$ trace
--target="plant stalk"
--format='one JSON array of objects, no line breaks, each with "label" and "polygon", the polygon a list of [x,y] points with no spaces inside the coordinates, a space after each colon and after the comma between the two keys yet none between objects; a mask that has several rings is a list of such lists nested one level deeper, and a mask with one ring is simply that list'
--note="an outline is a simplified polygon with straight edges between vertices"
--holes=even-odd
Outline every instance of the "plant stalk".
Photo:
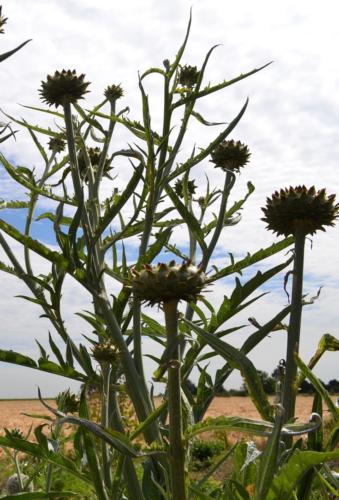
[{"label": "plant stalk", "polygon": [[[135,467],[132,458],[121,454],[118,459],[112,484],[111,494],[114,499],[118,499],[117,495],[120,488],[121,481],[123,473],[125,479],[125,483],[128,491],[129,498],[137,500],[144,500],[144,497],[142,493]],[[109,407],[110,407],[110,424],[114,429],[123,434],[125,434],[124,425],[120,411],[117,393],[116,391],[111,391]]]},{"label": "plant stalk", "polygon": [[173,350],[172,357],[169,363],[168,374],[168,399],[169,421],[170,461],[170,465],[172,489],[172,496],[173,500],[183,500],[187,499],[185,465],[185,451],[183,443],[182,409],[181,400],[180,358],[180,351],[178,335],[178,300],[172,300],[163,304],[168,345],[172,345],[176,343],[176,347]]},{"label": "plant stalk", "polygon": [[297,367],[294,355],[299,352],[299,348],[302,308],[302,299],[303,277],[304,259],[305,233],[301,228],[297,228],[295,235],[295,253],[293,273],[292,295],[291,302],[291,310],[288,331],[286,362],[286,371],[283,395],[283,405],[285,412],[285,422],[293,418],[295,413],[296,393],[296,385]]},{"label": "plant stalk", "polygon": [[[101,412],[101,425],[105,428],[109,428],[109,408],[110,390],[111,368],[110,363],[105,361],[101,363],[102,381],[102,389]],[[102,465],[105,484],[108,490],[110,490],[112,486],[111,463],[109,453],[109,445],[102,440],[102,459],[103,463]]]}]

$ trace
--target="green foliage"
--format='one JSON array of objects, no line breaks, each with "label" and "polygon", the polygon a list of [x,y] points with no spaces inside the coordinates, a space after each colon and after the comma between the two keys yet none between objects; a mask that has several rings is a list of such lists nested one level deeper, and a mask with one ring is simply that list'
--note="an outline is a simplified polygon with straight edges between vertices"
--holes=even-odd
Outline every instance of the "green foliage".
[{"label": "green foliage", "polygon": [[211,458],[215,456],[220,454],[224,448],[224,444],[222,441],[212,440],[194,440],[191,449],[192,459],[201,462],[205,462],[205,466],[211,462]]},{"label": "green foliage", "polygon": [[[61,112],[34,107],[29,109],[50,115],[52,128],[44,128],[13,117],[8,118],[28,133],[39,153],[43,167],[42,172],[25,165],[14,165],[0,152],[0,161],[8,177],[25,188],[25,200],[0,200],[0,209],[26,211],[26,224],[22,230],[0,217],[0,244],[9,262],[0,262],[0,269],[24,281],[29,294],[19,296],[34,304],[49,321],[53,330],[38,347],[38,360],[10,350],[0,350],[0,361],[59,375],[82,382],[80,402],[65,391],[57,400],[57,409],[46,404],[39,393],[42,404],[49,410],[49,433],[44,425],[34,428],[35,441],[9,432],[0,437],[0,445],[13,453],[16,471],[20,471],[19,451],[30,457],[39,464],[32,472],[40,491],[20,494],[20,498],[54,498],[60,488],[65,498],[75,492],[83,498],[120,499],[208,498],[241,499],[253,497],[259,500],[291,497],[297,493],[306,500],[309,490],[302,480],[308,473],[308,485],[320,481],[331,491],[331,472],[324,462],[337,458],[338,427],[324,441],[321,417],[323,399],[337,422],[338,413],[326,389],[310,370],[326,351],[337,351],[338,341],[327,333],[308,367],[297,357],[296,362],[300,368],[299,386],[307,378],[315,389],[314,415],[308,423],[285,422],[282,407],[270,405],[267,395],[275,392],[275,380],[255,367],[247,355],[273,331],[287,328],[282,322],[294,307],[292,303],[261,324],[251,317],[253,330],[239,349],[224,338],[248,325],[230,324],[242,312],[266,295],[260,288],[292,264],[293,256],[273,267],[261,263],[289,247],[294,241],[293,237],[285,238],[251,254],[245,253],[237,259],[230,253],[230,262],[217,269],[213,259],[221,235],[240,222],[241,212],[255,187],[248,182],[246,196],[227,205],[238,181],[236,172],[224,172],[224,187],[212,186],[208,178],[200,184],[201,196],[194,198],[194,167],[203,165],[218,146],[231,134],[246,111],[247,100],[235,118],[208,143],[187,154],[186,132],[193,117],[203,126],[220,126],[222,122],[206,120],[195,108],[198,101],[260,71],[264,66],[221,83],[204,85],[205,70],[215,46],[208,52],[189,84],[180,76],[183,68],[182,59],[190,32],[190,19],[184,41],[173,61],[164,61],[164,68],[150,68],[139,79],[142,107],[142,122],[127,118],[128,107],[118,108],[123,88],[112,85],[105,93],[105,100],[91,110],[84,109],[75,101],[83,85],[83,76],[65,72],[72,88],[56,88],[60,72],[45,81],[43,92],[56,91]],[[191,261],[212,292],[215,281],[234,278],[234,289],[216,305],[192,291],[185,312],[178,311],[179,291],[191,277],[181,272],[176,294],[161,303],[166,321],[153,317],[133,292],[133,277],[143,273],[152,281],[152,265],[159,256],[166,261],[175,258]],[[262,420],[226,416],[203,420],[209,405],[233,370],[239,370]],[[79,344],[65,324],[62,298],[66,277],[75,280],[90,296],[93,307],[76,313],[91,330]],[[231,430],[264,436],[267,441],[262,452],[252,443],[240,443],[227,450],[217,441],[198,441],[194,436],[209,431],[227,432]],[[164,98],[161,132],[154,129],[155,120],[146,88],[148,76],[155,73],[163,80]],[[156,409],[152,390],[145,374],[145,356],[157,362],[154,378],[164,384],[165,400]],[[118,164],[130,169],[129,180],[121,187],[110,177],[111,194],[104,200],[101,191],[103,179]],[[33,225],[40,220],[48,224],[56,239],[57,250],[32,237]],[[234,466],[231,477],[223,477],[221,485],[213,483],[212,476],[231,456]],[[112,150],[112,136],[119,126],[129,134],[127,146],[117,151]],[[191,480],[185,472],[192,462],[212,465],[199,480]],[[111,345],[116,356],[96,360],[92,346]],[[71,456],[62,445],[64,423],[73,425]],[[306,446],[299,442],[285,451],[280,443],[302,435],[307,435]],[[46,137],[67,144],[67,151],[45,146]],[[212,376],[209,364],[216,357],[222,358],[225,364]],[[23,248],[23,258],[19,259],[11,248],[8,237],[12,238]],[[187,246],[179,247],[176,242],[178,231],[188,234]],[[33,256],[44,260],[50,270],[42,275]],[[90,411],[94,387],[99,399],[99,410]],[[129,251],[130,237],[139,242],[135,258]],[[146,340],[161,347],[161,356],[155,357]],[[0,142],[14,133],[5,125],[0,134]],[[94,143],[100,145],[93,163],[89,152]],[[195,391],[189,381],[198,369],[199,378]],[[17,51],[20,47],[0,57],[0,61]],[[124,406],[127,400],[133,419]],[[42,211],[41,201],[50,205]]]}]

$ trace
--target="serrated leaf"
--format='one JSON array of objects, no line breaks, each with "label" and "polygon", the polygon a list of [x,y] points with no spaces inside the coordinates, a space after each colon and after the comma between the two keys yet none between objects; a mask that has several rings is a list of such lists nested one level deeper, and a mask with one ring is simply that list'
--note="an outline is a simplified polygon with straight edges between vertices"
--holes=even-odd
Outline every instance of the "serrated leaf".
[{"label": "serrated leaf", "polygon": [[330,411],[335,422],[339,422],[339,409],[337,409],[330,396],[328,392],[319,380],[309,368],[305,364],[298,355],[299,354],[295,353],[295,357],[296,363],[298,367],[301,371],[308,379],[312,384],[316,390],[324,400],[329,410]]},{"label": "serrated leaf", "polygon": [[244,258],[232,265],[228,266],[211,276],[207,280],[208,282],[212,282],[227,276],[231,274],[239,272],[245,268],[271,256],[283,250],[294,243],[294,237],[288,237],[264,249],[259,250],[253,254],[249,254]]},{"label": "serrated leaf", "polygon": [[21,354],[11,350],[4,350],[0,349],[0,361],[18,365],[23,366],[34,368],[37,368],[37,365],[35,361],[27,356]]},{"label": "serrated leaf", "polygon": [[281,469],[273,481],[267,496],[267,500],[284,500],[290,497],[297,483],[304,474],[313,467],[327,461],[335,460],[339,460],[339,451],[329,452],[303,451],[296,449],[287,463],[283,465]]},{"label": "serrated leaf", "polygon": [[198,221],[194,216],[185,206],[172,188],[168,185],[165,186],[166,191],[179,213],[182,217],[199,244],[203,252],[207,252],[207,246],[204,240],[204,235],[200,225]]},{"label": "serrated leaf", "polygon": [[262,383],[254,366],[250,360],[239,350],[199,327],[186,319],[184,321],[200,336],[204,339],[206,343],[212,347],[216,352],[227,360],[230,365],[240,370],[241,373],[246,382],[250,395],[260,415],[266,420],[271,420],[271,414],[272,410],[263,388]]},{"label": "serrated leaf", "polygon": [[19,201],[13,201],[15,200],[8,201],[0,200],[0,210],[3,209],[16,209],[27,208],[30,206],[30,202],[23,201],[17,200]]},{"label": "serrated leaf", "polygon": [[0,229],[2,230],[11,237],[23,245],[42,257],[56,264],[60,267],[65,270],[69,270],[71,263],[63,255],[57,252],[51,250],[38,241],[24,234],[19,231],[13,226],[9,224],[2,219],[0,219]]},{"label": "serrated leaf", "polygon": [[10,448],[26,453],[34,457],[44,459],[53,464],[66,470],[73,475],[91,485],[91,480],[87,475],[78,470],[73,460],[67,458],[51,450],[45,451],[39,444],[27,441],[28,440],[12,437],[5,436],[0,436],[0,446],[4,446]]}]

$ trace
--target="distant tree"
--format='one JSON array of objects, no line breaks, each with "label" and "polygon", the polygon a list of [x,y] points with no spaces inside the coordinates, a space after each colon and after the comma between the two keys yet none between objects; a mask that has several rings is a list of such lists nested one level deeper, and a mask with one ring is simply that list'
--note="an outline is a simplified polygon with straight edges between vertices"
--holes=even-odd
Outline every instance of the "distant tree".
[{"label": "distant tree", "polygon": [[[266,394],[270,395],[275,393],[276,385],[276,380],[274,376],[270,376],[267,372],[259,370],[258,369],[258,374],[263,385],[264,390]],[[244,383],[241,388],[241,392],[245,392],[247,395],[247,389]]]},{"label": "distant tree", "polygon": [[339,380],[335,379],[331,379],[326,386],[326,389],[332,394],[338,394],[339,392]]},{"label": "distant tree", "polygon": [[306,394],[310,394],[314,393],[314,389],[313,385],[306,380],[305,380],[300,384],[299,393]]}]

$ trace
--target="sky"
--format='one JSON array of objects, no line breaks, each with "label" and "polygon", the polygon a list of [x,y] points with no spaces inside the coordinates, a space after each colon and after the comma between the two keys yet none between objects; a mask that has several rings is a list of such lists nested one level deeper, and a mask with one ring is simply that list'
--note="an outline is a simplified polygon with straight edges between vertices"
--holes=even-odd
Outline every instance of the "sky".
[{"label": "sky", "polygon": [[[339,6],[335,0],[328,0],[326,7],[314,0],[243,1],[174,0],[170,2],[126,0],[122,2],[78,0],[36,0],[28,5],[22,0],[3,1],[3,14],[10,19],[0,40],[0,51],[5,52],[27,39],[33,40],[18,53],[1,64],[0,108],[8,114],[35,123],[56,126],[47,117],[20,106],[41,106],[37,90],[46,76],[64,68],[84,73],[91,83],[84,107],[89,108],[102,100],[103,89],[113,83],[122,85],[125,93],[120,106],[130,106],[130,119],[141,119],[141,104],[137,75],[150,67],[161,67],[164,59],[173,59],[183,40],[191,6],[193,10],[192,30],[183,63],[200,67],[207,51],[219,43],[210,60],[205,82],[217,83],[272,62],[268,67],[251,77],[199,102],[197,109],[208,121],[230,122],[249,97],[249,107],[231,137],[249,145],[252,160],[238,178],[232,197],[233,201],[245,196],[247,182],[251,182],[257,187],[243,209],[241,223],[225,231],[216,250],[215,262],[225,266],[230,251],[238,258],[276,241],[276,237],[265,229],[260,208],[275,189],[303,184],[339,194],[338,160],[339,156],[339,70],[337,52],[339,33],[337,25]],[[338,337],[339,313],[339,224],[325,233],[316,234],[306,245],[304,292],[313,296],[323,286],[319,299],[304,310],[300,350],[305,362],[311,357],[321,336],[326,332]],[[22,283],[2,272],[0,279],[0,347],[25,353],[37,359],[38,353],[34,338],[47,345],[48,332],[52,327],[42,318],[37,307],[14,296],[27,293]],[[36,397],[38,385],[47,397],[67,387],[78,389],[70,381],[12,365],[0,364],[0,397]],[[286,306],[287,297],[283,289],[284,272],[263,290],[271,292],[236,319],[239,325],[253,315],[262,324]],[[69,279],[62,299],[66,321],[75,340],[79,342],[88,329],[75,312],[90,307],[89,297]],[[13,163],[42,169],[41,161],[27,133],[21,129],[15,139],[2,144],[0,149]],[[271,373],[284,354],[286,337],[282,331],[266,339],[249,357],[258,368]],[[206,128],[193,121],[181,154],[184,159],[194,146],[206,146],[221,128]],[[156,129],[161,117],[161,81],[156,74],[146,82]],[[323,381],[338,377],[338,353],[327,353],[314,371]],[[0,199],[18,199],[24,195],[0,168]],[[203,192],[205,171],[217,188],[219,177],[212,165],[207,162],[193,172],[199,192]],[[208,298],[217,307],[225,293],[231,290],[233,282],[215,284]],[[51,246],[54,242],[44,224],[36,223],[35,235]],[[240,346],[253,330],[247,328],[226,339],[236,346]],[[122,164],[116,183],[123,187],[130,175],[130,170]],[[284,253],[250,271],[263,270],[287,258]],[[115,148],[124,147],[129,139],[123,131],[118,131]],[[226,386],[239,386],[242,380],[235,373]],[[178,245],[185,243],[185,233],[178,231],[176,235]],[[37,259],[34,264],[42,273],[47,264]],[[18,228],[24,221],[24,215],[15,213]],[[136,243],[132,239],[129,251],[132,259]],[[20,250],[14,242],[14,250],[20,256]],[[148,363],[148,375],[155,368]]]}]

